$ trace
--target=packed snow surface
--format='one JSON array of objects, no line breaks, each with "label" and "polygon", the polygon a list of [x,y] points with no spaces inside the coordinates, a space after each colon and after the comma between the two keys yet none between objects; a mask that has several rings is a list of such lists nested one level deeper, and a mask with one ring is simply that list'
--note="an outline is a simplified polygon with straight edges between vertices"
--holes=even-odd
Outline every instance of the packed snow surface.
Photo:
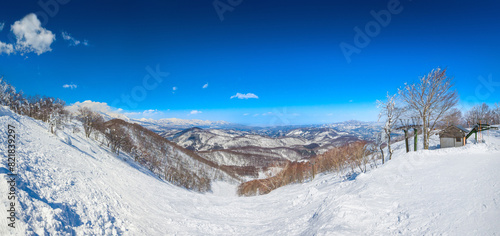
[{"label": "packed snow surface", "polygon": [[[492,235],[500,233],[500,134],[496,131],[485,136],[486,142],[458,148],[427,150],[405,153],[401,144],[395,145],[397,149],[392,160],[383,165],[347,179],[332,174],[322,175],[307,183],[290,185],[276,190],[267,195],[252,197],[236,197],[236,186],[223,182],[213,182],[213,193],[200,194],[182,189],[158,179],[148,171],[136,165],[125,155],[116,156],[94,142],[68,130],[63,131],[57,136],[48,133],[45,124],[14,114],[0,107],[0,151],[2,155],[0,171],[0,235],[232,235],[385,235],[389,234],[422,235],[442,234],[457,235]],[[15,125],[17,134],[17,180],[16,229],[7,227],[7,177],[6,162],[7,125]],[[435,145],[439,142],[434,136],[431,144]]]}]

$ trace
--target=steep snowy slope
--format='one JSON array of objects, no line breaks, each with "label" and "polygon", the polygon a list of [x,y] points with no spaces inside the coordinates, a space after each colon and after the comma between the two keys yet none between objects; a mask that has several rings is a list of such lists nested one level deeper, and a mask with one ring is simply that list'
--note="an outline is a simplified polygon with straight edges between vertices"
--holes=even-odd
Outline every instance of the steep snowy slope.
[{"label": "steep snowy slope", "polygon": [[209,191],[211,186],[211,181],[218,180],[229,182],[236,182],[240,181],[237,174],[232,170],[206,159],[191,151],[183,148],[167,140],[154,132],[143,127],[137,124],[130,123],[120,119],[114,119],[104,123],[109,137],[111,129],[115,131],[116,136],[123,136],[127,137],[122,141],[121,149],[133,157],[136,162],[140,163],[161,178],[175,185],[202,192]]},{"label": "steep snowy slope", "polygon": [[71,133],[58,137],[47,133],[45,124],[4,111],[0,111],[0,148],[2,167],[6,166],[6,131],[8,123],[16,127],[18,145],[17,214],[16,229],[7,228],[6,223],[8,201],[5,190],[8,186],[5,167],[0,170],[0,194],[0,235],[115,235],[119,234],[134,235],[372,235],[400,234],[411,235],[433,234],[466,235],[493,235],[500,232],[500,171],[500,133],[491,131],[486,143],[451,149],[424,150],[405,154],[400,143],[394,146],[398,148],[392,160],[385,165],[349,179],[330,174],[320,176],[308,183],[291,185],[276,190],[267,195],[252,197],[235,197],[236,186],[221,182],[216,183],[212,193],[199,194],[172,185],[158,179],[147,170],[137,166],[125,156],[117,157],[94,143]]}]

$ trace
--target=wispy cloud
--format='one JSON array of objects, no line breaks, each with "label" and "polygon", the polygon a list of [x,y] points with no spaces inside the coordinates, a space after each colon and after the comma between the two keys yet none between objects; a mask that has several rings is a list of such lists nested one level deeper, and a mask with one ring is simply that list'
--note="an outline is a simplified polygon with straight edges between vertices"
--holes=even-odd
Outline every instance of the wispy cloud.
[{"label": "wispy cloud", "polygon": [[175,91],[179,88],[176,87],[173,87],[172,90]]},{"label": "wispy cloud", "polygon": [[202,88],[204,89],[208,87],[208,83],[207,83],[203,85]]},{"label": "wispy cloud", "polygon": [[17,39],[15,49],[22,53],[34,52],[39,55],[52,50],[50,46],[56,38],[54,34],[50,31],[42,27],[40,22],[37,17],[34,13],[30,13],[20,20],[15,22],[11,27],[11,31],[13,32]]},{"label": "wispy cloud", "polygon": [[156,109],[151,109],[142,111],[134,112],[129,112],[123,113],[127,116],[132,118],[136,118],[140,119],[141,118],[150,118],[156,116],[158,116],[164,114],[163,112]]},{"label": "wispy cloud", "polygon": [[5,23],[4,22],[0,22],[0,31],[2,31],[5,25]]},{"label": "wispy cloud", "polygon": [[73,84],[65,84],[61,87],[65,88],[76,89],[77,87],[77,85],[72,83]]},{"label": "wispy cloud", "polygon": [[201,112],[203,111],[193,110],[192,110],[189,114],[190,115],[194,115],[203,113]]},{"label": "wispy cloud", "polygon": [[230,99],[236,98],[241,99],[248,99],[253,98],[258,99],[258,96],[252,93],[243,94],[239,93],[236,93],[236,94],[230,97]]},{"label": "wispy cloud", "polygon": [[76,46],[81,44],[85,46],[88,46],[88,41],[86,40],[82,41],[78,40],[73,37],[68,33],[63,31],[61,34],[63,39],[66,41],[68,41],[70,46]]},{"label": "wispy cloud", "polygon": [[3,53],[7,54],[8,55],[9,55],[14,52],[14,48],[12,44],[8,44],[0,41],[0,56]]}]

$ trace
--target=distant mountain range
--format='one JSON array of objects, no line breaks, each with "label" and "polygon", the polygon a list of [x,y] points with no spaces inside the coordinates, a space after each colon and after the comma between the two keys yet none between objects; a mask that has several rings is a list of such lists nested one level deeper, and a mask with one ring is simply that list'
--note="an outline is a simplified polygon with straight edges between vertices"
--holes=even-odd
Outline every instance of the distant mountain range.
[{"label": "distant mountain range", "polygon": [[156,119],[149,119],[143,118],[141,119],[132,119],[131,122],[137,123],[151,130],[156,131],[163,131],[167,129],[186,129],[195,127],[206,128],[217,128],[215,129],[232,128],[240,126],[236,124],[224,121],[215,121],[192,119],[186,119],[170,118],[160,119],[154,120]]},{"label": "distant mountain range", "polygon": [[280,163],[307,159],[324,152],[334,147],[361,140],[372,140],[375,133],[380,132],[382,124],[374,122],[364,122],[352,120],[343,122],[315,125],[297,125],[262,127],[247,126],[223,121],[211,121],[207,120],[170,118],[160,119],[131,119],[119,112],[115,112],[99,103],[84,102],[70,106],[68,110],[75,112],[82,106],[91,105],[92,109],[102,114],[105,120],[120,119],[137,124],[156,133],[183,148],[193,151],[193,155],[198,155],[216,166],[225,166],[233,168],[240,175],[246,173],[252,178],[258,178],[265,169]]}]

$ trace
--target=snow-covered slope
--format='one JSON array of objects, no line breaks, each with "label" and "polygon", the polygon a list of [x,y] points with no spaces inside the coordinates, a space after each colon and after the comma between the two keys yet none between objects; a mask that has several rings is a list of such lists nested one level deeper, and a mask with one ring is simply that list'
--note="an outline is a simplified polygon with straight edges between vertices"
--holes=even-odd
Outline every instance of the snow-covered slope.
[{"label": "snow-covered slope", "polygon": [[[454,235],[492,235],[500,233],[500,171],[500,135],[497,131],[491,132],[485,143],[458,148],[426,150],[405,154],[401,144],[393,145],[398,149],[390,162],[368,172],[348,179],[332,174],[320,176],[310,182],[282,187],[266,195],[251,197],[235,197],[236,186],[221,182],[214,183],[213,193],[200,194],[174,186],[158,179],[148,171],[127,160],[127,156],[117,157],[92,142],[71,133],[60,134],[61,138],[48,133],[43,123],[13,114],[2,108],[0,112],[0,152],[2,156],[0,186],[0,235],[204,235],[386,235],[390,234],[419,235],[445,234]],[[15,126],[17,134],[18,172],[16,213],[18,217],[15,229],[8,228],[6,220],[7,194],[4,190],[9,188],[6,179],[6,129],[8,124]],[[433,145],[438,142],[434,136]]]}]

